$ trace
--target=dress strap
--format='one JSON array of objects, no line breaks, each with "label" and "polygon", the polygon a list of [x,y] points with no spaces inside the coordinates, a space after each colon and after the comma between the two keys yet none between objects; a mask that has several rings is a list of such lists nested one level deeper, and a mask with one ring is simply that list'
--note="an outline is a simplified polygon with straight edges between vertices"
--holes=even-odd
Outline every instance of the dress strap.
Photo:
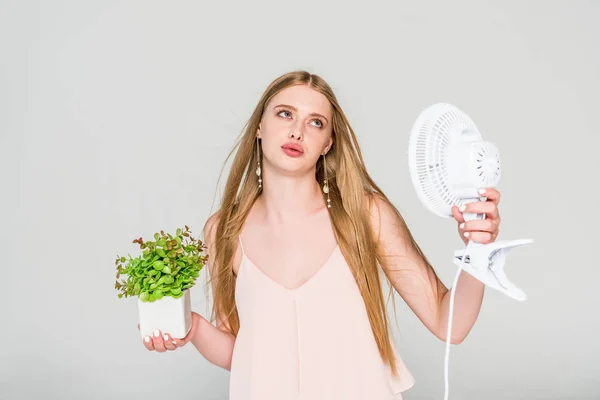
[{"label": "dress strap", "polygon": [[245,253],[241,237],[241,233],[239,236],[238,234],[238,239],[241,251],[242,251],[242,254],[246,254]]}]

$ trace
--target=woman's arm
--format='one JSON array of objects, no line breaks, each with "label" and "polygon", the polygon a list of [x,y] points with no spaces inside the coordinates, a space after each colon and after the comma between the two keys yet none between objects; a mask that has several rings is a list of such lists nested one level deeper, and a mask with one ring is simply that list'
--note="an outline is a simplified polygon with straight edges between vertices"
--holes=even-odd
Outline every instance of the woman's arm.
[{"label": "woman's arm", "polygon": [[[195,348],[210,362],[227,370],[230,370],[235,338],[228,330],[228,326],[221,318],[217,317],[217,327],[204,318],[200,317],[199,325],[191,341]],[[204,228],[204,236],[208,256],[206,265],[208,266],[209,273],[212,277],[214,270],[210,261],[214,256],[214,239],[216,230],[217,214],[213,214],[207,222]],[[214,294],[215,288],[215,284],[212,280],[212,289]]]},{"label": "woman's arm", "polygon": [[200,316],[199,324],[194,336],[192,337],[191,342],[198,351],[211,363],[230,371],[232,354],[235,341],[235,337],[229,333],[216,327],[202,316]]},{"label": "woman's arm", "polygon": [[[383,270],[393,286],[415,314],[434,335],[445,342],[446,338],[449,310],[450,291],[427,265],[420,251],[412,245],[413,238],[401,217],[396,213],[392,206],[378,196],[374,196],[371,203],[372,224],[380,249],[383,253]],[[485,286],[480,282],[463,271],[458,281],[454,301],[454,310],[451,343],[458,344],[464,340],[472,328],[477,319],[482,303]],[[490,234],[489,240],[495,239],[497,232],[497,226],[494,233]],[[455,218],[460,214],[456,209]],[[464,227],[458,230],[462,234]],[[494,207],[487,204],[487,208]]]}]

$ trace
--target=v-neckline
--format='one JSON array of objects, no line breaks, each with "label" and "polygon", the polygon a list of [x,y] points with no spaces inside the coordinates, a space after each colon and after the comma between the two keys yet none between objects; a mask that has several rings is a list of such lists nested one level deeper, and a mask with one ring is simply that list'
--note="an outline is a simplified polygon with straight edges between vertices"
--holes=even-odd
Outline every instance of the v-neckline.
[{"label": "v-neckline", "polygon": [[242,243],[241,237],[240,235],[239,240],[241,246],[242,254],[242,262],[240,268],[240,270],[246,260],[260,275],[261,275],[273,284],[278,287],[287,292],[292,293],[298,292],[307,286],[313,281],[320,275],[321,275],[328,265],[337,251],[339,250],[339,243],[336,243],[336,245],[329,255],[324,263],[304,282],[300,285],[294,288],[289,288],[283,285],[278,282],[273,278],[267,274],[259,267],[247,256]]}]

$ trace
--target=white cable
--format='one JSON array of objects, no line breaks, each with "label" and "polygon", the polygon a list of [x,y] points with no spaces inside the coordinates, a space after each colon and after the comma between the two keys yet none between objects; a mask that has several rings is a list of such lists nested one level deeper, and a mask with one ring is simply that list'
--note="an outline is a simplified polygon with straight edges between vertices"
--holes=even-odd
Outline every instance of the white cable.
[{"label": "white cable", "polygon": [[445,363],[444,367],[445,387],[445,391],[444,400],[448,400],[449,392],[449,382],[448,378],[449,360],[449,354],[451,339],[452,323],[453,317],[454,301],[454,297],[457,284],[460,275],[462,270],[462,266],[465,261],[465,256],[469,248],[471,241],[469,241],[463,253],[459,267],[452,285],[450,298],[449,311],[447,332],[446,341]]}]

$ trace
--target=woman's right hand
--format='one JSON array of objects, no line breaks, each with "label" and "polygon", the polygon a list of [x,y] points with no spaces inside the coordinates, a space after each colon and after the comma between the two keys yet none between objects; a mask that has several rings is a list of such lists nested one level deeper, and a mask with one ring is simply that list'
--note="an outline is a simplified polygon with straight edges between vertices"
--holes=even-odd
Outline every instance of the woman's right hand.
[{"label": "woman's right hand", "polygon": [[[192,313],[192,325],[190,330],[186,336],[180,339],[176,338],[172,338],[168,332],[155,331],[153,337],[149,336],[144,337],[143,343],[146,348],[151,351],[163,352],[176,350],[177,348],[185,346],[191,339],[194,335],[200,322],[201,316],[193,311]],[[139,329],[139,323],[138,325],[138,331]]]}]

